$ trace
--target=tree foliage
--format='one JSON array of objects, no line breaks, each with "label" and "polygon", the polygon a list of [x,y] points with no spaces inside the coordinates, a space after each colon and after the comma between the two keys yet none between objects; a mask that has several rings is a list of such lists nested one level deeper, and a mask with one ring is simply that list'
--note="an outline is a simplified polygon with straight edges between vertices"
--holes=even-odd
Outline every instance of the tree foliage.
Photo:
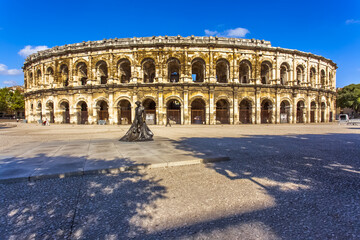
[{"label": "tree foliage", "polygon": [[0,89],[0,111],[11,112],[19,110],[24,109],[24,98],[20,90],[18,89],[14,89],[16,90],[9,88],[4,88]]},{"label": "tree foliage", "polygon": [[337,102],[337,106],[343,108],[349,108],[353,109],[355,113],[359,113],[360,109],[360,84],[353,84],[346,86],[338,91]]}]

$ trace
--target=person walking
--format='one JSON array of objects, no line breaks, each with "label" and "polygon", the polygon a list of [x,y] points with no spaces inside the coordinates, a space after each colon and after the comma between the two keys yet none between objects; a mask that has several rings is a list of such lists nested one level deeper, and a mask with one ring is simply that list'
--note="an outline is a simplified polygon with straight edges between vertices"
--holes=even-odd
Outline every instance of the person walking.
[{"label": "person walking", "polygon": [[165,127],[167,127],[169,125],[171,128],[170,118],[167,118],[167,121]]}]

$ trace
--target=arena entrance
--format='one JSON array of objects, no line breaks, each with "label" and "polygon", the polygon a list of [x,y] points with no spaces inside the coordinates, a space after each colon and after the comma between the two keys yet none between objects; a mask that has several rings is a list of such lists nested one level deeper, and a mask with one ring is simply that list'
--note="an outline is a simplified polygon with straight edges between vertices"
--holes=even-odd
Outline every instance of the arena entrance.
[{"label": "arena entrance", "polygon": [[263,100],[263,102],[261,104],[261,123],[265,124],[268,123],[272,123],[272,104],[270,100]]},{"label": "arena entrance", "polygon": [[325,112],[326,106],[324,102],[322,102],[321,105],[321,122],[325,122]]},{"label": "arena entrance", "polygon": [[313,102],[311,102],[311,106],[310,117],[310,121],[311,123],[315,123],[315,116],[316,108],[316,104],[313,100]]},{"label": "arena entrance", "polygon": [[304,110],[305,106],[304,101],[299,101],[297,104],[296,120],[297,123],[304,123],[304,119],[303,114],[304,116]]},{"label": "arena entrance", "polygon": [[82,101],[78,103],[78,107],[80,111],[78,114],[79,114],[79,124],[87,124],[88,122],[88,108],[86,103]]},{"label": "arena entrance", "polygon": [[181,103],[177,100],[169,100],[167,104],[167,118],[172,121],[176,123],[177,124],[181,124]]},{"label": "arena entrance", "polygon": [[124,125],[133,123],[131,121],[131,105],[129,101],[127,100],[121,100],[118,105],[118,124]]},{"label": "arena entrance", "polygon": [[63,112],[62,116],[63,115],[62,123],[68,124],[69,122],[70,124],[70,119],[69,104],[68,102],[63,102],[60,104],[60,108],[61,108]]},{"label": "arena entrance", "polygon": [[216,107],[216,123],[223,124],[230,124],[230,119],[229,114],[230,116],[229,111],[230,111],[228,102],[226,100],[222,99],[218,101],[217,100]]},{"label": "arena entrance", "polygon": [[250,124],[252,122],[251,119],[251,103],[247,100],[242,100],[240,104],[239,111],[239,119],[240,123],[245,124]]},{"label": "arena entrance", "polygon": [[98,113],[98,120],[101,120],[108,121],[109,116],[108,109],[108,105],[106,101],[100,100],[102,101],[99,101],[97,105],[98,105],[99,108]]},{"label": "arena entrance", "polygon": [[47,108],[48,106],[49,112],[49,123],[54,123],[54,106],[53,102],[49,102]]},{"label": "arena entrance", "polygon": [[195,99],[191,104],[191,123],[194,124],[204,124],[206,123],[205,112],[205,102],[201,99]]},{"label": "arena entrance", "polygon": [[286,100],[285,100],[281,102],[280,107],[280,123],[289,123],[290,121],[290,103]]},{"label": "arena entrance", "polygon": [[156,124],[156,103],[151,99],[146,99],[145,101],[144,99],[143,105],[145,109],[146,117],[146,122],[149,126],[150,125]]}]

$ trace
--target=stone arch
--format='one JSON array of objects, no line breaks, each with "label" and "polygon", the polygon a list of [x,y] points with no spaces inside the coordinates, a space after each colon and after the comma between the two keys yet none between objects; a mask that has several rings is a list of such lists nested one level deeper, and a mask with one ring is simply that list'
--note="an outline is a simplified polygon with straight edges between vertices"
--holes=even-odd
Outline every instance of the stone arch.
[{"label": "stone arch", "polygon": [[324,69],[321,69],[320,72],[320,81],[321,87],[324,87],[326,83],[326,74]]},{"label": "stone arch", "polygon": [[280,84],[283,85],[288,85],[288,83],[290,80],[290,66],[287,62],[283,62],[280,66]]},{"label": "stone arch", "polygon": [[60,80],[64,87],[67,87],[69,84],[69,72],[68,65],[66,64],[62,64],[60,67]]},{"label": "stone arch", "polygon": [[37,69],[36,74],[36,82],[37,84],[41,84],[42,73],[40,69]]},{"label": "stone arch", "polygon": [[290,123],[291,121],[291,100],[288,98],[282,98],[280,102],[280,123]]},{"label": "stone arch", "polygon": [[95,108],[97,112],[97,120],[100,121],[106,121],[106,123],[109,119],[109,101],[105,98],[101,97],[97,99],[96,98],[95,106],[96,106]]},{"label": "stone arch", "polygon": [[216,123],[219,124],[230,124],[230,103],[224,98],[220,98],[220,99],[216,101]]},{"label": "stone arch", "polygon": [[100,82],[100,84],[107,84],[108,78],[108,65],[106,61],[104,60],[98,60],[95,65],[97,77]]},{"label": "stone arch", "polygon": [[114,102],[114,107],[118,106],[119,102],[123,100],[126,100],[130,102],[131,106],[135,105],[134,104],[131,98],[132,97],[126,96],[121,96],[117,98]]},{"label": "stone arch", "polygon": [[316,82],[316,69],[313,65],[310,69],[310,84],[312,87],[315,86]]},{"label": "stone arch", "polygon": [[88,67],[85,61],[78,61],[76,65],[75,66],[75,75],[77,76],[79,80],[81,85],[86,85],[88,77]]},{"label": "stone arch", "polygon": [[302,64],[298,64],[300,65],[297,65],[296,70],[296,79],[295,84],[300,86],[305,80],[305,68]]},{"label": "stone arch", "polygon": [[230,73],[230,66],[229,62],[225,59],[224,58],[220,58],[216,63],[216,78],[217,82],[222,83],[227,83],[229,79]]},{"label": "stone arch", "polygon": [[327,104],[326,106],[326,101],[322,101],[320,104],[321,116],[320,118],[321,122],[325,122],[325,116],[326,110]]},{"label": "stone arch", "polygon": [[311,123],[315,123],[316,121],[316,120],[317,104],[315,99],[312,99],[310,105],[310,121]]},{"label": "stone arch", "polygon": [[239,122],[243,124],[248,124],[252,123],[252,112],[254,104],[252,99],[245,97],[246,98],[242,98],[239,103]]},{"label": "stone arch", "polygon": [[239,82],[245,84],[250,83],[250,79],[252,75],[252,65],[250,61],[246,59],[245,59],[241,61],[239,65]]},{"label": "stone arch", "polygon": [[145,108],[146,118],[146,123],[151,125],[152,124],[156,124],[157,122],[156,113],[157,103],[154,99],[153,97],[145,97],[142,102],[143,107]]},{"label": "stone arch", "polygon": [[206,65],[205,61],[201,58],[194,58],[191,63],[191,70],[192,78],[193,82],[203,82],[205,81],[206,71]]},{"label": "stone arch", "polygon": [[79,99],[76,104],[75,107],[75,108],[77,111],[77,123],[80,124],[88,124],[88,109],[89,107],[87,101],[83,99]]},{"label": "stone arch", "polygon": [[296,108],[296,123],[304,123],[304,115],[306,111],[305,112],[306,107],[306,103],[304,99],[300,99],[297,101]]},{"label": "stone arch", "polygon": [[204,99],[200,97],[199,97],[192,99],[192,101],[190,102],[191,110],[191,124],[205,124],[206,122],[206,101],[204,101]]},{"label": "stone arch", "polygon": [[172,57],[167,60],[168,77],[168,81],[171,82],[179,82],[180,78],[181,68],[181,64],[179,59],[174,57]]},{"label": "stone arch", "polygon": [[272,123],[273,113],[272,109],[273,107],[274,102],[269,98],[267,97],[263,97],[261,101],[261,123],[265,124],[268,123]]},{"label": "stone arch", "polygon": [[156,73],[155,60],[151,58],[145,58],[141,63],[143,74],[143,82],[146,83],[152,83],[155,81]]},{"label": "stone arch", "polygon": [[263,60],[261,64],[261,83],[264,84],[270,84],[270,80],[272,77],[272,63],[268,60]]},{"label": "stone arch", "polygon": [[206,97],[203,95],[198,94],[194,96],[192,96],[189,100],[189,106],[191,106],[192,102],[197,99],[199,98],[203,100],[205,103],[205,107],[208,107],[208,103]]},{"label": "stone arch", "polygon": [[166,100],[167,116],[167,121],[172,121],[172,122],[177,124],[181,124],[181,114],[183,106],[181,102],[181,101],[178,100],[178,98],[168,98],[167,102]]},{"label": "stone arch", "polygon": [[121,83],[129,83],[131,78],[131,63],[129,59],[125,58],[121,58],[117,63],[118,75],[119,78]]},{"label": "stone arch", "polygon": [[165,102],[167,102],[171,100],[176,100],[180,102],[180,103],[182,107],[184,103],[183,102],[183,101],[180,96],[174,95],[170,95],[172,96],[169,96],[165,98]]},{"label": "stone arch", "polygon": [[126,98],[123,98],[117,102],[118,114],[118,124],[124,125],[133,123],[132,122],[131,112],[132,110],[132,105],[130,100]]},{"label": "stone arch", "polygon": [[59,108],[62,112],[62,121],[60,122],[64,123],[68,123],[66,124],[70,123],[70,105],[68,100],[67,99],[64,99],[60,100],[58,104]]}]

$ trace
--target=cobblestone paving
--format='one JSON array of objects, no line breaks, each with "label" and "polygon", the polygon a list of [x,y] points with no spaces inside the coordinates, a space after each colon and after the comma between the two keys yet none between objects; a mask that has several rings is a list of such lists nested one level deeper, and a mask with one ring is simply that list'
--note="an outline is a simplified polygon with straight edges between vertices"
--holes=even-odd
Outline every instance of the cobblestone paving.
[{"label": "cobblestone paving", "polygon": [[[204,239],[360,239],[360,129],[355,127],[332,125],[212,126],[188,127],[184,126],[169,128],[155,126],[151,129],[159,136],[167,136],[180,144],[174,146],[179,150],[191,152],[195,155],[205,153],[210,149],[217,152],[226,152],[232,161],[211,164],[155,169],[122,173],[117,175],[103,175],[72,177],[61,179],[49,179],[32,182],[8,183],[0,184],[0,239]],[[58,140],[77,141],[87,138],[96,139],[108,136],[122,135],[126,128],[109,126],[102,129],[97,126],[71,127],[52,126],[48,128],[19,126],[15,128],[0,130],[0,138],[10,140],[3,145],[2,150],[43,138],[44,141]],[[26,133],[21,140],[21,132]],[[10,143],[16,138],[16,143]]]}]

